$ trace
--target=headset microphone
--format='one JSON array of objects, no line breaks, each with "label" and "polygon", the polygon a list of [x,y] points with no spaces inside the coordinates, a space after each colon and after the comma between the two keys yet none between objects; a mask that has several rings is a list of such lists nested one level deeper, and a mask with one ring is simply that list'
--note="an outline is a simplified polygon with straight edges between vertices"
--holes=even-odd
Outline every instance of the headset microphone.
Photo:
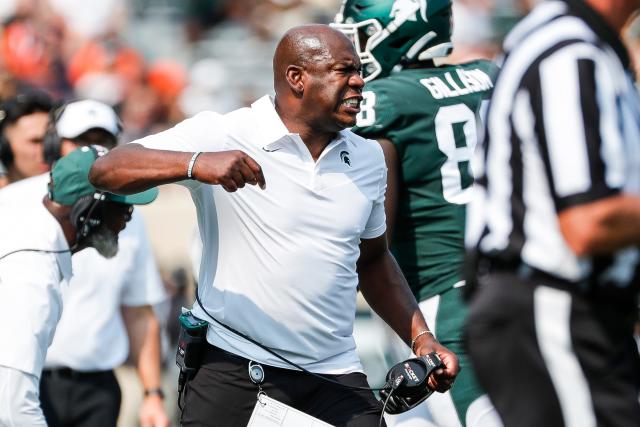
[{"label": "headset microphone", "polygon": [[75,202],[70,213],[70,219],[76,230],[76,244],[81,240],[85,238],[89,235],[91,230],[101,224],[101,218],[92,218],[94,211],[98,206],[102,200],[102,192],[95,192],[97,193],[82,197]]}]

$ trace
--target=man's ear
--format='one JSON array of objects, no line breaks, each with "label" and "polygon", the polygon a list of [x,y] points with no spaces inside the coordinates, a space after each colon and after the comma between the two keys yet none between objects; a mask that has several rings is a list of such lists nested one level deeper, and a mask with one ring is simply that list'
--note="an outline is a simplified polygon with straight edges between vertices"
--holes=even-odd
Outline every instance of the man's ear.
[{"label": "man's ear", "polygon": [[61,139],[60,148],[60,153],[61,157],[63,157],[67,155],[79,147],[80,146],[73,141],[69,139],[63,139],[65,138]]},{"label": "man's ear", "polygon": [[304,68],[296,65],[289,65],[287,68],[285,73],[286,79],[291,89],[296,95],[301,96],[304,91]]}]

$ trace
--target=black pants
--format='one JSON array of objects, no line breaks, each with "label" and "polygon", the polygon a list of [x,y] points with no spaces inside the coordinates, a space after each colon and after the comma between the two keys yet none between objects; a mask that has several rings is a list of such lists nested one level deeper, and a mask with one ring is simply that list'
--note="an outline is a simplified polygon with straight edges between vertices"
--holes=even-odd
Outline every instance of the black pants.
[{"label": "black pants", "polygon": [[472,299],[466,328],[469,351],[481,385],[485,388],[506,426],[523,427],[548,427],[617,426],[621,427],[640,426],[640,406],[638,399],[640,388],[640,359],[632,334],[634,301],[609,303],[606,299],[586,297],[543,279],[524,279],[512,273],[502,272],[489,275]]},{"label": "black pants", "polygon": [[40,395],[41,405],[49,427],[116,427],[121,401],[121,392],[116,377],[112,371],[85,373],[64,369],[60,370],[44,370],[40,381]]},{"label": "black pants", "polygon": [[[248,374],[248,360],[208,345],[203,364],[194,378],[187,383],[185,390],[185,405],[182,417],[182,424],[187,426],[246,427],[257,399],[258,387],[250,381]],[[335,426],[362,427],[378,427],[382,408],[370,390],[354,390],[332,384],[299,371],[263,366],[265,375],[262,389],[270,397]],[[361,387],[369,387],[365,375],[360,373],[332,375],[331,378],[341,383]]]}]

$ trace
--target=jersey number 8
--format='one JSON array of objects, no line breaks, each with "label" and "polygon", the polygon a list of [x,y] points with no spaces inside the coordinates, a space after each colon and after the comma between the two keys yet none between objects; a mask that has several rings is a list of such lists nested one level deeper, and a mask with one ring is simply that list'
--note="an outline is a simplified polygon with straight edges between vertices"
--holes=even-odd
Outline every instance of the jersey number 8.
[{"label": "jersey number 8", "polygon": [[[459,204],[467,204],[471,197],[470,188],[473,181],[473,177],[470,165],[473,153],[478,139],[477,122],[475,113],[466,104],[460,104],[439,107],[434,119],[435,137],[439,150],[447,157],[440,170],[442,180],[443,198],[450,203]],[[357,118],[359,127],[366,127],[374,125],[376,121],[376,111],[374,107],[376,103],[376,94],[371,91],[364,91],[361,106],[361,111]]]},{"label": "jersey number 8", "polygon": [[[477,142],[477,126],[475,113],[465,104],[457,104],[449,106],[443,106],[439,108],[434,120],[436,140],[440,151],[446,156],[446,160],[440,169],[442,178],[443,197],[446,201],[456,204],[467,204],[471,198],[470,190],[473,180],[473,176],[470,165]],[[465,140],[457,143],[462,135]],[[459,135],[456,139],[456,130],[459,130]]]}]

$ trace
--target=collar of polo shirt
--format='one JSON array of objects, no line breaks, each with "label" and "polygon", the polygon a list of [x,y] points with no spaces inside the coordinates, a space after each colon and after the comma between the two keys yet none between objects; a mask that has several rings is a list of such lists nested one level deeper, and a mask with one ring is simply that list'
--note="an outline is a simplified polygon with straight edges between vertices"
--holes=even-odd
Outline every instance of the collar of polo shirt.
[{"label": "collar of polo shirt", "polygon": [[[274,100],[271,96],[267,95],[254,102],[250,107],[258,113],[259,121],[257,124],[260,128],[262,137],[263,149],[268,151],[277,150],[288,142],[293,142],[297,139],[301,139],[298,133],[290,133],[275,110]],[[337,136],[326,148],[331,148],[341,143],[356,144],[345,136],[345,130],[338,132]]]},{"label": "collar of polo shirt", "polygon": [[[263,146],[264,151],[276,151],[285,146],[289,142],[293,142],[297,139],[301,140],[299,134],[290,133],[281,136],[279,139],[268,143]],[[329,151],[334,147],[341,144],[353,143],[340,132],[336,138],[328,144],[324,151]]]}]

